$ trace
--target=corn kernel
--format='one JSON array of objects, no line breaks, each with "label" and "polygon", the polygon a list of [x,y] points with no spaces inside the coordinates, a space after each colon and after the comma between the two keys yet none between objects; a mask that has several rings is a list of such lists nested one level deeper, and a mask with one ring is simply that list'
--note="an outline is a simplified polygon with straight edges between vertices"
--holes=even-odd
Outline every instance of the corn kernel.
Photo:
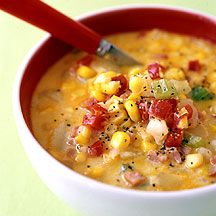
[{"label": "corn kernel", "polygon": [[210,86],[210,90],[215,94],[216,94],[216,80],[215,82],[211,82]]},{"label": "corn kernel", "polygon": [[87,158],[87,157],[86,153],[82,152],[80,152],[80,154],[79,152],[75,158],[75,162],[76,161],[80,163],[85,162]]},{"label": "corn kernel", "polygon": [[80,130],[80,133],[75,137],[75,141],[80,144],[84,145],[88,145],[89,143],[92,131],[91,130],[88,126],[82,126]]},{"label": "corn kernel", "polygon": [[96,178],[102,176],[105,170],[103,167],[93,167],[95,168],[90,168],[86,174],[91,177],[94,178]]},{"label": "corn kernel", "polygon": [[187,97],[185,94],[181,93],[179,93],[178,98],[181,99],[186,99]]},{"label": "corn kernel", "polygon": [[185,79],[185,75],[183,71],[177,68],[172,68],[168,70],[167,70],[164,75],[164,78],[167,79],[183,80]]},{"label": "corn kernel", "polygon": [[129,89],[134,93],[139,93],[143,91],[144,83],[142,78],[138,76],[133,76],[130,78],[129,85]]},{"label": "corn kernel", "polygon": [[146,135],[142,141],[142,148],[144,152],[148,152],[148,151],[157,149],[157,145],[158,146],[154,141],[154,138],[150,135]]},{"label": "corn kernel", "polygon": [[102,73],[98,75],[94,82],[95,83],[108,83],[113,77],[117,76],[117,73],[113,71],[107,71],[109,72]]},{"label": "corn kernel", "polygon": [[157,144],[147,141],[143,140],[142,144],[142,148],[144,152],[148,152],[148,151],[157,149]]},{"label": "corn kernel", "polygon": [[181,119],[179,122],[177,127],[180,129],[183,129],[188,128],[188,120],[187,116],[185,116],[182,118]]},{"label": "corn kernel", "polygon": [[209,124],[210,127],[213,132],[216,132],[216,125],[214,124]]},{"label": "corn kernel", "polygon": [[203,155],[199,153],[195,153],[197,154],[190,154],[186,155],[185,162],[186,167],[191,168],[196,168],[202,165],[204,160]]},{"label": "corn kernel", "polygon": [[124,120],[128,118],[127,112],[125,110],[121,110],[119,113],[115,113],[115,117],[113,117],[111,121],[112,123],[120,125],[121,124],[125,121]]},{"label": "corn kernel", "polygon": [[119,88],[120,88],[120,82],[118,81],[111,81],[107,83],[105,83],[102,85],[102,89],[103,93],[110,94],[115,94],[117,93]]},{"label": "corn kernel", "polygon": [[128,113],[128,114],[132,121],[137,122],[141,120],[141,117],[137,106],[134,101],[130,100],[127,100],[124,104],[125,107]]},{"label": "corn kernel", "polygon": [[106,97],[105,94],[104,94],[101,92],[97,90],[92,90],[91,93],[92,97],[96,98],[98,101],[104,101]]},{"label": "corn kernel", "polygon": [[111,146],[116,149],[122,151],[120,150],[125,150],[128,146],[130,143],[130,137],[127,133],[120,131],[116,132],[115,132],[112,137],[111,142]]},{"label": "corn kernel", "polygon": [[209,71],[207,75],[207,80],[209,83],[216,82],[216,73],[214,72]]},{"label": "corn kernel", "polygon": [[91,78],[95,76],[96,76],[97,72],[89,67],[88,67],[84,65],[83,65],[79,67],[77,71],[77,74],[81,77],[86,79]]},{"label": "corn kernel", "polygon": [[140,67],[135,67],[137,68],[132,68],[129,72],[129,76],[137,75],[138,74],[142,74],[144,70],[144,69]]},{"label": "corn kernel", "polygon": [[140,96],[142,96],[138,93],[131,93],[129,97],[127,98],[131,100],[136,100],[140,99]]}]

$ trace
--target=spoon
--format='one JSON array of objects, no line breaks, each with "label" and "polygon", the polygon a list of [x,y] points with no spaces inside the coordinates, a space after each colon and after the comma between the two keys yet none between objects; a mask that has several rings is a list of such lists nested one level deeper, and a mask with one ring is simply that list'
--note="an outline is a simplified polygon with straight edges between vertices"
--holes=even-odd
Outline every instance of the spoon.
[{"label": "spoon", "polygon": [[111,43],[106,40],[100,35],[82,24],[66,16],[39,0],[0,0],[0,9],[17,17],[52,34],[54,36],[65,42],[70,45],[74,46],[91,54],[95,54],[101,57],[107,57],[115,61],[119,65],[140,65],[140,63],[130,56],[121,50]]}]

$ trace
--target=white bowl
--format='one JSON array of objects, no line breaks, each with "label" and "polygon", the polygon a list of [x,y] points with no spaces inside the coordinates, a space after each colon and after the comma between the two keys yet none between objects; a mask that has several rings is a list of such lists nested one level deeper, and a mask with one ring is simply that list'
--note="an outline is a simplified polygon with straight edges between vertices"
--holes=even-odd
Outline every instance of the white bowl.
[{"label": "white bowl", "polygon": [[[216,183],[205,187],[190,190],[167,192],[149,192],[124,189],[104,184],[76,173],[55,159],[48,153],[41,146],[34,137],[31,131],[31,127],[29,111],[31,96],[37,82],[49,66],[71,49],[71,48],[50,36],[47,36],[31,51],[18,72],[14,88],[13,103],[15,118],[20,137],[27,154],[37,172],[46,185],[58,196],[67,202],[74,208],[81,212],[81,215],[92,216],[157,216],[161,215],[168,216],[190,216],[194,215],[199,216],[212,216],[216,215]],[[216,41],[216,20],[214,17],[200,13],[183,9],[160,6],[155,6],[133,5],[135,6],[119,7],[102,10],[88,14],[79,18],[80,21],[102,34],[108,34],[123,31],[140,30],[144,28],[153,28],[158,27],[163,29],[197,36]]]}]

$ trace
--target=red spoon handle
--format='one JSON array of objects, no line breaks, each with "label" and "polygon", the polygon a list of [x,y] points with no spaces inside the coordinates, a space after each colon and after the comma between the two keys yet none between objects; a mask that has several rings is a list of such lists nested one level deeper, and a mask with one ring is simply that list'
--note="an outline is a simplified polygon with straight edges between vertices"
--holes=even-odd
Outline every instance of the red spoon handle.
[{"label": "red spoon handle", "polygon": [[50,33],[54,36],[62,40],[67,43],[76,47],[89,53],[95,53],[99,45],[101,39],[102,39],[100,35],[88,28],[82,24],[73,20],[66,16],[39,0],[0,0],[0,9],[1,9],[19,18],[32,24],[33,25],[38,27]]}]

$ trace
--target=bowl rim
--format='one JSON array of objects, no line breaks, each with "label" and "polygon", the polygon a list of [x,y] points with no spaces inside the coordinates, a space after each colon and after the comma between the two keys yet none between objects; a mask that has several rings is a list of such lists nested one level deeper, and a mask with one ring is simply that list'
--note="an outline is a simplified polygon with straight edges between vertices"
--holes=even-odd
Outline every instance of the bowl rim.
[{"label": "bowl rim", "polygon": [[[181,198],[189,196],[191,197],[204,196],[208,195],[209,192],[213,192],[216,188],[216,184],[209,185],[198,188],[176,191],[146,191],[131,189],[127,189],[115,186],[110,185],[93,179],[85,176],[74,171],[56,159],[43,148],[36,139],[31,132],[27,126],[22,113],[20,99],[20,90],[22,79],[29,62],[34,56],[37,50],[52,36],[48,33],[33,46],[27,54],[19,67],[16,74],[13,87],[12,99],[13,111],[17,129],[20,135],[21,130],[24,132],[26,137],[30,140],[32,145],[40,152],[42,156],[47,158],[53,165],[58,172],[60,172],[66,176],[72,180],[70,181],[75,181],[85,187],[85,185],[89,185],[95,190],[99,190],[102,192],[111,192],[112,194],[125,196],[125,195],[133,197],[142,198],[160,199]],[[102,8],[85,13],[75,17],[75,20],[81,20],[93,16],[102,14],[106,12],[118,11],[127,9],[142,8],[162,9],[167,10],[172,10],[194,14],[200,15],[205,19],[216,21],[216,16],[203,12],[194,9],[190,9],[178,6],[174,6],[159,4],[149,4],[131,3],[133,4],[122,5]],[[30,157],[27,151],[24,143],[21,138],[21,142],[30,160]]]}]

